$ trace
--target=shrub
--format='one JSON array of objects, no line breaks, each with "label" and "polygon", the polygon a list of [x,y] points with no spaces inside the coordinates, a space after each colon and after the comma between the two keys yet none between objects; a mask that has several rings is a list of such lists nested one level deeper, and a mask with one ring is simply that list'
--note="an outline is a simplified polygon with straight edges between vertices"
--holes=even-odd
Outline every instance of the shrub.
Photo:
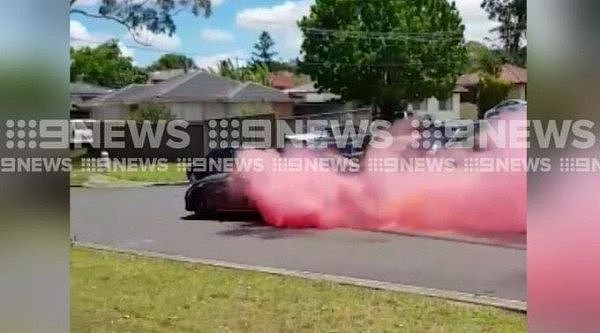
[{"label": "shrub", "polygon": [[488,75],[484,75],[480,80],[478,88],[479,94],[478,102],[479,114],[479,118],[482,118],[484,113],[499,103],[506,99],[510,91],[511,87],[511,83]]},{"label": "shrub", "polygon": [[173,117],[170,111],[167,107],[163,105],[153,104],[146,104],[142,105],[130,105],[128,113],[128,119],[138,121],[136,122],[149,121],[152,123],[156,123],[160,120],[172,120]]}]

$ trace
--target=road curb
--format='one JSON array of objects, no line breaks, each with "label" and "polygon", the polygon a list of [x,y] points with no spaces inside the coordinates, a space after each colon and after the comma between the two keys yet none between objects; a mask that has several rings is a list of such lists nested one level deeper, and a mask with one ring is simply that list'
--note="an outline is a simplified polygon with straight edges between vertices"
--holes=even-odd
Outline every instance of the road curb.
[{"label": "road curb", "polygon": [[392,291],[419,295],[444,299],[454,301],[479,305],[490,306],[506,310],[521,312],[527,312],[527,306],[526,302],[473,294],[456,291],[444,290],[372,280],[342,276],[303,271],[288,270],[286,269],[242,264],[210,259],[204,259],[194,258],[178,255],[173,255],[156,252],[121,248],[114,247],[92,243],[80,242],[75,242],[72,244],[76,247],[127,254],[131,254],[139,256],[198,264],[208,265],[218,267],[260,272],[277,275],[301,278],[318,281],[327,281],[347,285],[359,286],[374,289]]},{"label": "road curb", "polygon": [[186,181],[181,182],[163,183],[157,182],[159,183],[146,183],[134,184],[126,186],[112,185],[92,186],[85,184],[70,184],[70,188],[103,188],[108,189],[113,188],[117,189],[124,188],[136,188],[153,187],[157,187],[180,186],[187,185],[190,183]]},{"label": "road curb", "polygon": [[409,237],[415,237],[446,241],[457,242],[461,243],[478,245],[496,247],[518,250],[526,250],[527,248],[526,244],[510,243],[511,242],[503,243],[503,242],[491,239],[481,238],[467,236],[457,235],[459,234],[451,235],[439,235],[422,233],[414,232],[398,231],[388,230],[382,230],[378,231],[371,231],[376,232],[387,234],[397,235]]}]

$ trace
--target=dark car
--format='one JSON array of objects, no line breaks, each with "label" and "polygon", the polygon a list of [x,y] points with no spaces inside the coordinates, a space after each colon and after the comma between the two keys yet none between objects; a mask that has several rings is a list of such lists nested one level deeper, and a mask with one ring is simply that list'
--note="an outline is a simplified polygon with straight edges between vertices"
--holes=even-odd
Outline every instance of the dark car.
[{"label": "dark car", "polygon": [[210,175],[194,182],[187,191],[185,197],[185,207],[187,211],[194,212],[197,216],[210,215],[219,212],[256,212],[253,204],[245,194],[245,188],[246,184],[244,180],[229,173],[219,173]]},{"label": "dark car", "polygon": [[193,163],[187,168],[186,172],[187,178],[190,182],[192,184],[197,181],[209,176],[221,173],[224,170],[212,170],[206,166],[212,164],[209,162],[216,162],[213,164],[219,165],[218,161],[222,161],[228,159],[234,159],[236,155],[236,149],[232,148],[224,148],[222,149],[215,149],[209,152],[207,156],[202,161],[207,162],[202,165]]}]

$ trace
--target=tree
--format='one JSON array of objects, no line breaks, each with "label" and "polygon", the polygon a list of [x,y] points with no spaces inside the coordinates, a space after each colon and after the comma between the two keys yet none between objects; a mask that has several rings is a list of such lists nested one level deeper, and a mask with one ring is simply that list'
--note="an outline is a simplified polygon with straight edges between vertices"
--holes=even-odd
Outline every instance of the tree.
[{"label": "tree", "polygon": [[75,48],[71,48],[70,53],[71,60],[70,73],[71,82],[80,81],[111,88],[120,88],[129,84],[136,83],[144,83],[147,79],[147,75],[143,70],[134,66],[130,57],[123,56],[119,47],[117,40],[111,40],[94,48],[90,47]]},{"label": "tree", "polygon": [[197,69],[197,67],[192,59],[184,55],[172,53],[170,53],[162,56],[155,62],[147,68],[150,71],[171,70],[174,69],[184,69],[186,72],[190,69]]},{"label": "tree", "polygon": [[527,67],[527,46],[521,47],[516,57],[513,62],[517,65],[523,67]]},{"label": "tree", "polygon": [[259,41],[253,45],[254,50],[252,53],[252,64],[255,65],[260,65],[260,64],[269,66],[274,63],[274,58],[278,53],[272,50],[275,45],[274,41],[269,33],[263,30],[259,37]]},{"label": "tree", "polygon": [[481,7],[487,12],[490,19],[499,21],[500,25],[492,30],[498,32],[503,43],[507,53],[513,61],[518,61],[522,40],[526,38],[527,24],[527,0],[483,0]]},{"label": "tree", "polygon": [[234,65],[230,58],[220,62],[216,71],[211,69],[212,73],[225,77],[244,82],[252,82],[267,86],[270,84],[270,71],[266,64],[258,64],[254,66],[238,67]]},{"label": "tree", "polygon": [[481,72],[489,74],[493,76],[497,75],[503,64],[507,62],[506,56],[502,50],[494,50],[489,48],[483,44],[471,41],[466,44],[468,59],[468,65],[467,72],[471,73],[474,72]]},{"label": "tree", "polygon": [[340,95],[347,100],[360,100],[378,105],[381,118],[393,120],[411,100],[420,100],[433,96],[446,99],[454,87],[456,79],[466,65],[466,52],[463,35],[464,30],[459,13],[454,3],[442,0],[396,1],[370,1],[318,0],[311,8],[310,14],[298,23],[305,37],[301,48],[304,59],[300,64],[301,71],[310,75],[319,87]]},{"label": "tree", "polygon": [[120,24],[126,27],[134,39],[139,43],[147,45],[148,44],[139,38],[140,32],[145,30],[154,33],[164,33],[170,36],[176,31],[176,26],[173,19],[174,15],[184,10],[188,10],[195,16],[202,14],[206,17],[210,16],[212,8],[210,0],[102,0],[97,13],[89,12],[79,8],[73,8],[77,4],[79,0],[70,0],[70,14],[78,14],[90,17],[111,20]]}]

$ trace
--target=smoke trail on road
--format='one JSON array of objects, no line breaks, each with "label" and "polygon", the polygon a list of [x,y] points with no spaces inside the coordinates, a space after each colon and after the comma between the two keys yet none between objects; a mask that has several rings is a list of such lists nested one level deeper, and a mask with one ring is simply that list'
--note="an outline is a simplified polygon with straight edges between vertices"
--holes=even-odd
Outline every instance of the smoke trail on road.
[{"label": "smoke trail on road", "polygon": [[[282,153],[274,151],[241,151],[239,158],[264,159],[265,170],[261,172],[244,172],[237,175],[247,180],[246,194],[255,204],[267,223],[280,228],[348,228],[436,234],[445,233],[457,233],[471,235],[488,235],[521,234],[526,233],[526,172],[468,172],[461,163],[451,172],[364,172],[353,174],[342,174],[331,171],[298,170],[290,171],[274,170],[275,166],[268,161],[284,158],[295,158],[308,159],[318,157],[318,153],[295,149],[289,149]],[[370,148],[365,158],[370,160],[394,157],[413,157],[414,152],[407,147],[410,140],[402,140],[410,136],[411,129],[406,120],[393,125],[391,132],[399,139],[387,149]],[[526,158],[526,149],[490,149],[484,152],[443,150],[436,158],[451,158],[461,162],[472,157],[517,158]]]}]

